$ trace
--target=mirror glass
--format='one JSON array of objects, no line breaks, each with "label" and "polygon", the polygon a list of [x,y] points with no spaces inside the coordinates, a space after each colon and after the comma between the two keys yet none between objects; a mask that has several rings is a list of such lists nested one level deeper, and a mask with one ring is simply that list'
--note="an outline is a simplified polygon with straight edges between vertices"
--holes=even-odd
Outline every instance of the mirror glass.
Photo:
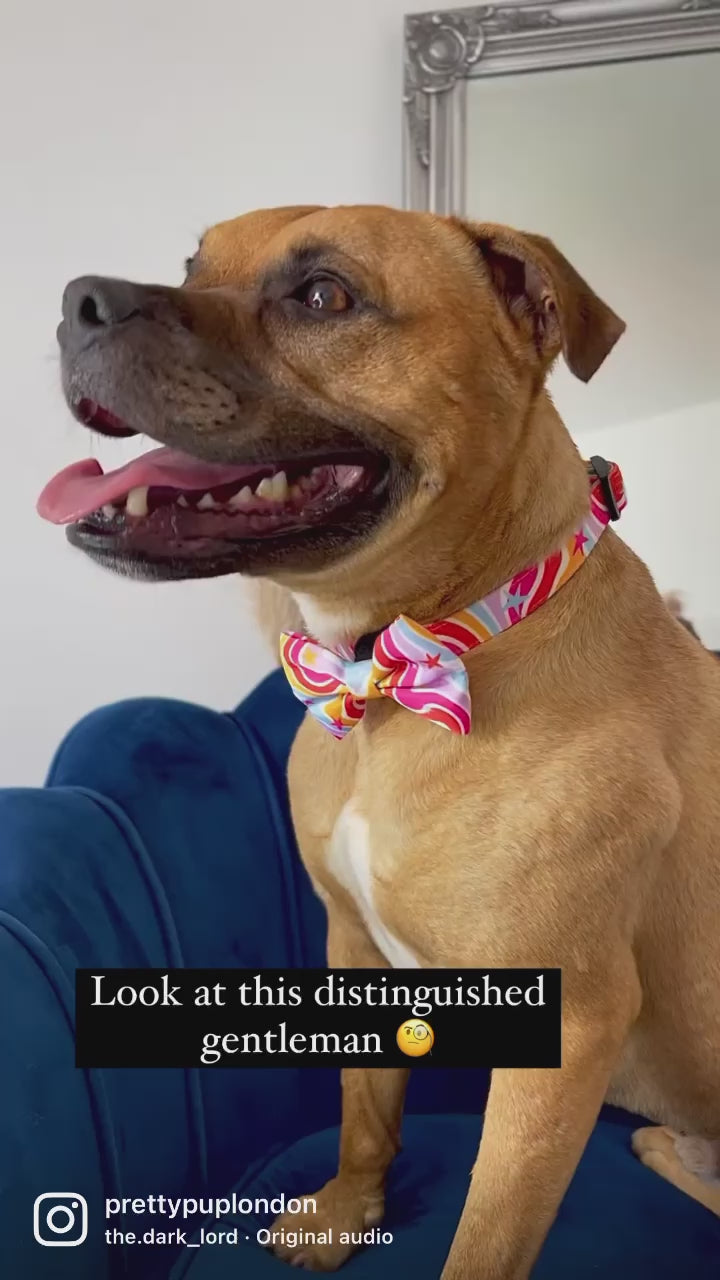
[{"label": "mirror glass", "polygon": [[707,644],[720,649],[720,590],[715,567],[720,548],[720,504],[717,497],[720,459],[720,53],[707,53],[472,79],[467,83],[466,210],[469,217],[501,222],[549,236],[597,292],[627,321],[627,332],[589,386],[578,383],[560,363],[552,376],[551,388],[557,407],[584,453],[597,452],[617,460],[624,469],[630,501],[621,532],[650,565],[662,590],[681,589]]}]

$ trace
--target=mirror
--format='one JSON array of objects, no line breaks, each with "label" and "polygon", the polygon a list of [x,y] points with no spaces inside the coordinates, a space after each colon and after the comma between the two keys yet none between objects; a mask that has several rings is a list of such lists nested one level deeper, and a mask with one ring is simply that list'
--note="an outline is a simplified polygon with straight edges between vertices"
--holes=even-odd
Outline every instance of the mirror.
[{"label": "mirror", "polygon": [[720,583],[714,568],[720,551],[717,480],[720,464],[720,155],[720,4],[574,2],[559,5],[501,5],[412,16],[406,20],[406,205],[504,223],[549,236],[598,293],[627,321],[627,333],[588,387],[576,381],[561,363],[552,374],[550,388],[558,409],[584,455],[600,453],[621,463],[630,499],[620,532],[648,564],[662,591],[680,590],[686,610],[709,647],[720,649]]}]

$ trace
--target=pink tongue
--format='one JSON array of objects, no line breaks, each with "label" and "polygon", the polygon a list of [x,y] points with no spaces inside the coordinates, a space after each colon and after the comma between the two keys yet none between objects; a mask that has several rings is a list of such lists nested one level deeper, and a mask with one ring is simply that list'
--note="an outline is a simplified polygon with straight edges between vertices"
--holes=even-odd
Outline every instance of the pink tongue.
[{"label": "pink tongue", "polygon": [[158,448],[107,474],[95,459],[85,459],[64,469],[49,482],[38,499],[37,509],[42,518],[57,524],[71,523],[110,503],[125,498],[131,489],[141,486],[160,486],[182,491],[207,490],[225,484],[242,481],[259,470],[257,466],[233,466],[202,462],[171,448]]}]

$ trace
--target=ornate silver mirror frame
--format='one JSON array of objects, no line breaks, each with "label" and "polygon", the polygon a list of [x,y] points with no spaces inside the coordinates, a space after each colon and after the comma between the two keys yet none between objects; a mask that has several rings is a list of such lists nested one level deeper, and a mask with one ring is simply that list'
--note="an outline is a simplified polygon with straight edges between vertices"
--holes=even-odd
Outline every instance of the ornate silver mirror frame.
[{"label": "ornate silver mirror frame", "polygon": [[444,213],[464,213],[466,152],[465,121],[466,84],[470,78],[688,53],[720,50],[720,0],[561,0],[553,3],[502,3],[408,15],[405,20],[404,130],[404,207]]}]

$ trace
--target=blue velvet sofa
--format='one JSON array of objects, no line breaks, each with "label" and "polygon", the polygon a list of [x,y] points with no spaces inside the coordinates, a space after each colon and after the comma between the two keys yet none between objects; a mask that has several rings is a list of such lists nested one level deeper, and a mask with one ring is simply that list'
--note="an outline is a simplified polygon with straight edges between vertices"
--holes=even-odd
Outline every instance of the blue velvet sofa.
[{"label": "blue velvet sofa", "polygon": [[[0,1268],[3,1280],[229,1280],[282,1278],[288,1269],[256,1244],[255,1234],[269,1219],[244,1215],[212,1226],[238,1230],[238,1243],[197,1247],[202,1216],[171,1223],[150,1214],[104,1219],[105,1198],[226,1196],[231,1187],[245,1198],[311,1193],[335,1171],[340,1093],[336,1072],[316,1069],[77,1070],[73,1062],[73,976],[77,966],[316,966],[324,964],[324,916],[298,858],[290,825],[284,776],[287,754],[301,711],[277,672],[230,715],[168,700],[142,699],[104,708],[84,719],[61,745],[44,788],[0,791],[0,1036]],[[716,1280],[720,1273],[720,1222],[639,1164],[629,1150],[634,1118],[605,1109],[534,1271],[534,1280]],[[481,1129],[488,1079],[481,1072],[424,1070],[413,1077],[404,1126],[404,1147],[390,1175],[386,1224],[394,1242],[368,1246],[344,1268],[349,1280],[437,1280],[454,1233]],[[35,1242],[33,1201],[56,1192],[82,1196],[88,1204],[88,1237],[82,1245],[56,1247]],[[107,1230],[163,1231],[182,1227],[185,1240],[121,1245]],[[68,1234],[69,1217],[53,1219]]]}]

